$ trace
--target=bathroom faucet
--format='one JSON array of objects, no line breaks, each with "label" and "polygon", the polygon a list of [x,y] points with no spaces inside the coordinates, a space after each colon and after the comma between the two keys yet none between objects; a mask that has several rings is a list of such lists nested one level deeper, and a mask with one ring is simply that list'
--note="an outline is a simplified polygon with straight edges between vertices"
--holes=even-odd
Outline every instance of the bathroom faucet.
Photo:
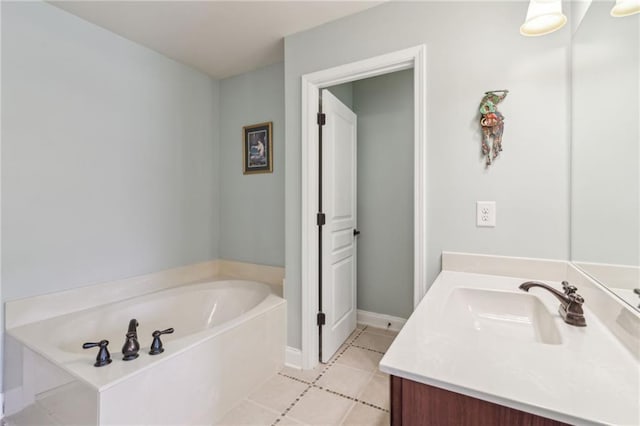
[{"label": "bathroom faucet", "polygon": [[564,321],[568,324],[576,326],[586,326],[586,322],[584,317],[584,313],[582,307],[584,300],[580,295],[576,293],[577,289],[576,287],[571,285],[566,281],[562,282],[564,293],[561,292],[543,283],[533,281],[529,281],[521,284],[519,288],[524,291],[528,292],[531,287],[540,287],[545,289],[552,293],[561,303],[559,307],[559,312]]},{"label": "bathroom faucet", "polygon": [[125,361],[136,359],[139,355],[138,354],[140,347],[139,343],[137,339],[137,326],[139,325],[136,319],[131,319],[129,323],[128,331],[126,335],[126,339],[122,349],[123,357]]},{"label": "bathroom faucet", "polygon": [[135,335],[133,336],[137,338],[137,328],[139,324],[136,319],[131,319],[129,323],[128,329],[128,333],[126,334],[132,333]]}]

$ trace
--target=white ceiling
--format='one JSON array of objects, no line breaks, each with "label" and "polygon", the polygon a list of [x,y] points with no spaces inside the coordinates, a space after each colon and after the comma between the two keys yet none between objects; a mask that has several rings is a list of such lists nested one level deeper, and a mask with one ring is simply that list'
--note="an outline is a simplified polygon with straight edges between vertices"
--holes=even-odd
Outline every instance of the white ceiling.
[{"label": "white ceiling", "polygon": [[200,70],[215,78],[224,78],[285,60],[283,37],[375,6],[385,1],[236,1],[195,1],[175,0],[171,1],[51,1],[50,3],[99,26],[161,53],[171,58]]}]

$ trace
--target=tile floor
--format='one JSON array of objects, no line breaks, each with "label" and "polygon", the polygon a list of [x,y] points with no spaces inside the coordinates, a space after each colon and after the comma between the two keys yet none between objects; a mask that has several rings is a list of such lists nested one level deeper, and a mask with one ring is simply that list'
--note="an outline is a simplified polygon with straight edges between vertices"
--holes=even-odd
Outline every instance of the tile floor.
[{"label": "tile floor", "polygon": [[355,331],[327,364],[322,364],[313,370],[298,370],[286,367],[251,394],[223,418],[217,425],[263,425],[267,426],[302,425],[389,425],[389,377],[378,370],[378,363],[398,333],[359,325]]}]

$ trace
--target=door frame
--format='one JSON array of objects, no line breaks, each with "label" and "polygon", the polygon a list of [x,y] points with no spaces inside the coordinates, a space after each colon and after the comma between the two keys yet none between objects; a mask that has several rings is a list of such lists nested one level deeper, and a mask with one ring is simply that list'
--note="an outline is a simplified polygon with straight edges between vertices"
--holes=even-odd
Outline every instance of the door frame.
[{"label": "door frame", "polygon": [[302,337],[301,360],[303,369],[310,369],[318,364],[319,339],[316,318],[318,310],[318,236],[316,218],[318,211],[318,192],[319,188],[318,173],[318,133],[317,116],[319,103],[320,89],[340,84],[413,68],[414,72],[414,301],[415,308],[426,292],[426,257],[427,251],[426,212],[427,205],[426,188],[427,155],[426,108],[426,44],[413,47],[351,63],[303,75],[301,79],[302,108],[301,117],[302,182],[301,235]]}]

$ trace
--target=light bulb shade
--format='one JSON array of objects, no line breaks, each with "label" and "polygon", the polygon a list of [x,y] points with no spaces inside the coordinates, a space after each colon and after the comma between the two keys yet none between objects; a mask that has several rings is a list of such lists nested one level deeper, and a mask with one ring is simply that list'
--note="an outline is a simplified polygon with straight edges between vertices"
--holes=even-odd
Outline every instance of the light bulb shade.
[{"label": "light bulb shade", "polygon": [[561,0],[530,0],[526,19],[520,28],[520,34],[527,36],[539,36],[548,34],[561,28],[566,24],[567,18],[562,11],[562,4]]},{"label": "light bulb shade", "polygon": [[640,12],[640,0],[616,0],[616,4],[611,11],[611,15],[615,17],[622,17],[632,15]]}]

